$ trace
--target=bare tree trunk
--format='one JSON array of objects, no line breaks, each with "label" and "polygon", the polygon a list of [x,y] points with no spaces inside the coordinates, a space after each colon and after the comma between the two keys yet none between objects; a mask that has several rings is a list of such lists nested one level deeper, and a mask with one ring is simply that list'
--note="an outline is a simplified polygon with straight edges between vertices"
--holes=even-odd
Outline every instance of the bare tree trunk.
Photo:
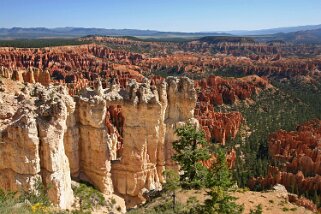
[{"label": "bare tree trunk", "polygon": [[174,190],[172,194],[173,206],[172,207],[175,214],[176,200],[176,194]]}]

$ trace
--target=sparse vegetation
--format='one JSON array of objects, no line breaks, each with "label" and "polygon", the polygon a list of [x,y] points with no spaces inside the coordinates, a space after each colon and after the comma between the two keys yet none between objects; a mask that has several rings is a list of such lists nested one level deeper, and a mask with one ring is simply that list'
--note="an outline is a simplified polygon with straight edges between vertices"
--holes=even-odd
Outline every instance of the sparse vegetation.
[{"label": "sparse vegetation", "polygon": [[295,207],[293,208],[291,208],[290,211],[296,211],[298,209]]},{"label": "sparse vegetation", "polygon": [[47,187],[46,189],[39,179],[36,183],[34,191],[27,192],[23,191],[17,192],[7,192],[0,189],[0,213],[21,213],[25,214],[34,213],[49,213],[51,210],[51,204],[47,196]]},{"label": "sparse vegetation", "polygon": [[200,205],[192,209],[192,213],[201,213],[216,214],[214,213],[228,214],[233,213],[238,214],[243,212],[243,206],[237,205],[235,202],[235,197],[230,196],[227,190],[222,187],[218,186],[213,186],[209,192],[208,191],[208,196],[209,194],[210,198],[206,200],[204,205]]},{"label": "sparse vegetation", "polygon": [[10,192],[5,192],[1,190],[0,191],[0,213],[25,213],[27,214],[32,213],[31,206],[28,202],[26,203],[19,198],[16,193]]},{"label": "sparse vegetation", "polygon": [[[83,183],[80,183],[78,187],[73,188],[75,196],[79,198],[80,211],[85,212],[89,212],[95,208],[99,207],[100,206],[105,206],[106,204],[105,198],[104,197],[101,192],[100,192],[91,186]],[[113,200],[111,200],[112,205],[113,204]]]},{"label": "sparse vegetation", "polygon": [[255,210],[250,209],[252,210],[250,210],[250,214],[262,214],[263,212],[262,208],[262,204],[258,204],[260,205],[257,205]]}]

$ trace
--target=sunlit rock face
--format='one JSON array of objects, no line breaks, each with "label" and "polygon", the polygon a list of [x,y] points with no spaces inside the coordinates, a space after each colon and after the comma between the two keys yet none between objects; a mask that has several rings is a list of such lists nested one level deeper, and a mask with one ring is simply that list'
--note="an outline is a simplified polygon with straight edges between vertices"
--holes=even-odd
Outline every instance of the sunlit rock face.
[{"label": "sunlit rock face", "polygon": [[171,143],[177,139],[173,131],[188,122],[198,124],[193,116],[196,103],[196,94],[193,81],[187,78],[178,78],[170,77],[156,84],[146,79],[141,84],[132,79],[125,88],[121,88],[118,82],[107,85],[104,90],[99,80],[93,88],[82,89],[77,96],[71,97],[64,86],[51,86],[47,87],[39,84],[29,84],[23,85],[15,82],[15,91],[1,90],[0,95],[2,99],[0,117],[1,115],[0,162],[0,188],[8,190],[16,190],[23,189],[27,191],[33,189],[39,181],[49,188],[48,195],[52,202],[62,208],[69,208],[73,202],[73,193],[71,187],[71,179],[87,181],[93,185],[104,194],[108,195],[116,193],[124,198],[128,207],[132,207],[145,201],[144,193],[153,190],[161,190],[164,179],[162,174],[166,167],[175,167],[175,163],[171,161],[172,150]]},{"label": "sunlit rock face", "polygon": [[158,85],[150,85],[149,81],[139,84],[135,82],[130,83],[127,90],[129,93],[124,98],[123,104],[121,109],[125,119],[123,130],[124,143],[120,160],[113,162],[112,167],[112,174],[115,190],[126,198],[129,206],[133,206],[146,200],[143,195],[146,191],[153,190],[160,190],[164,179],[162,174],[166,166],[173,165],[171,158],[172,150],[170,144],[177,139],[174,134],[176,127],[187,122],[193,122],[193,112],[196,100],[196,94],[193,86],[193,82],[187,78],[178,79],[169,77],[165,81]]},{"label": "sunlit rock face", "polygon": [[6,113],[7,117],[1,121],[0,156],[0,188],[8,190],[18,191],[21,190],[28,191],[33,190],[38,182],[42,182],[47,186],[51,185],[48,191],[48,196],[51,201],[62,208],[67,208],[71,206],[73,202],[73,193],[71,187],[71,181],[69,164],[64,147],[64,133],[67,128],[66,123],[68,112],[68,106],[73,104],[74,101],[62,87],[52,87],[46,89],[39,84],[29,86],[25,86],[19,93],[13,94],[14,92],[1,93],[1,99],[6,102],[1,103],[2,115]]}]

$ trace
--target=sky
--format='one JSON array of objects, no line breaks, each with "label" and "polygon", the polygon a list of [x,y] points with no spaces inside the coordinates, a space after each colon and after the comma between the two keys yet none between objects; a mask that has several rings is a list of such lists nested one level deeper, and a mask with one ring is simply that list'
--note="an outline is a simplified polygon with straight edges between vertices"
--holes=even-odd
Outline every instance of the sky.
[{"label": "sky", "polygon": [[23,27],[89,27],[123,29],[134,29],[190,32],[213,31],[244,30],[251,30],[282,27],[321,24],[321,0],[0,0],[0,28]]}]

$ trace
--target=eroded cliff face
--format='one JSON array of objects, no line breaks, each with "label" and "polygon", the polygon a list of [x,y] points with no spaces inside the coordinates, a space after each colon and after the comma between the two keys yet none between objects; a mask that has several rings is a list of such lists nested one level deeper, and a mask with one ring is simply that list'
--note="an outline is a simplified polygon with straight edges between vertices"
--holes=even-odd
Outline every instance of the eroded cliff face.
[{"label": "eroded cliff face", "polygon": [[164,181],[163,174],[165,167],[171,167],[174,165],[171,160],[172,150],[171,143],[177,139],[173,132],[177,126],[185,124],[187,122],[193,122],[193,113],[196,101],[196,94],[192,81],[187,78],[179,79],[170,77],[159,85],[152,85],[147,81],[141,84],[134,82],[130,83],[128,87],[130,93],[125,98],[121,109],[125,119],[123,130],[123,141],[124,141],[121,159],[112,163],[112,175],[116,192],[124,195],[128,202],[129,206],[144,202],[143,194],[150,190],[160,190],[162,181]]},{"label": "eroded cliff face", "polygon": [[1,98],[0,107],[1,128],[0,149],[0,188],[8,190],[32,190],[38,181],[49,187],[48,194],[52,202],[62,208],[69,208],[73,202],[73,193],[71,187],[71,179],[87,181],[92,184],[103,193],[109,195],[115,193],[123,197],[128,207],[132,207],[145,201],[144,193],[153,190],[161,190],[164,179],[162,174],[166,167],[174,167],[175,163],[171,161],[172,150],[171,143],[178,138],[173,134],[176,128],[188,122],[198,123],[193,117],[196,100],[196,94],[193,81],[187,78],[179,78],[170,77],[158,84],[151,83],[146,79],[141,84],[132,79],[125,88],[121,88],[118,83],[113,83],[104,89],[99,81],[94,89],[89,88],[81,90],[78,96],[71,97],[64,86],[52,86],[46,87],[39,84],[21,84],[7,80],[15,90],[11,90],[7,84],[0,93]]},{"label": "eroded cliff face", "polygon": [[[18,191],[22,190],[27,191],[32,191],[37,182],[41,182],[50,187],[48,190],[48,196],[51,201],[62,208],[66,208],[70,207],[73,201],[73,193],[71,187],[71,182],[69,164],[65,152],[63,138],[66,128],[66,121],[68,113],[68,106],[74,102],[63,87],[51,87],[46,90],[39,84],[23,87],[20,92],[13,94],[8,91],[1,92],[1,116],[0,161],[0,188],[8,190]],[[4,119],[3,115],[7,116]]]}]

